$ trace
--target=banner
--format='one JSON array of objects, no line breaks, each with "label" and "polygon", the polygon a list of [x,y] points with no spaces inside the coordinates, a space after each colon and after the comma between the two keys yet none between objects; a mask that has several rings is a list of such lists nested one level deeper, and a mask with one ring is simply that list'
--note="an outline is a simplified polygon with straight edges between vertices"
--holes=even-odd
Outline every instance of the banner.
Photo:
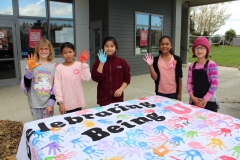
[{"label": "banner", "polygon": [[36,43],[42,38],[42,30],[40,29],[30,29],[28,30],[29,40],[29,48],[35,48]]},{"label": "banner", "polygon": [[178,101],[159,96],[151,96],[123,102],[111,104],[107,106],[83,110],[76,112],[43,119],[31,122],[25,123],[17,155],[17,160],[100,160],[195,160],[235,160],[240,158],[239,152],[240,144],[240,121],[230,116],[214,112]]},{"label": "banner", "polygon": [[148,31],[146,30],[141,30],[140,33],[140,46],[147,46],[148,42]]}]

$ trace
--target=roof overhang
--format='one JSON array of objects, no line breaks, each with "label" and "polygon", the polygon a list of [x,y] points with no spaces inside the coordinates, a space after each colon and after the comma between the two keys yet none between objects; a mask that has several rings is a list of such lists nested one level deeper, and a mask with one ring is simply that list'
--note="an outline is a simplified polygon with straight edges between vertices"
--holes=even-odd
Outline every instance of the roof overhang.
[{"label": "roof overhang", "polygon": [[219,3],[225,2],[236,1],[234,0],[183,0],[183,4],[188,5],[188,7],[192,7],[196,6],[205,5]]}]

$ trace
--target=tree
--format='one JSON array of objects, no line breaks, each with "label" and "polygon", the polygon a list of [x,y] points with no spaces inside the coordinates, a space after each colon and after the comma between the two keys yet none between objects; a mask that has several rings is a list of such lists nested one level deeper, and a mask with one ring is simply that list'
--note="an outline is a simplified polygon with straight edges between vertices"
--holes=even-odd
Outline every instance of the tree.
[{"label": "tree", "polygon": [[225,32],[225,35],[226,41],[227,39],[230,43],[232,40],[232,38],[236,38],[237,34],[236,34],[235,30],[231,29]]},{"label": "tree", "polygon": [[194,36],[197,33],[201,35],[205,35],[206,36],[211,35],[218,31],[220,28],[220,27],[224,25],[227,19],[228,20],[230,18],[231,14],[227,13],[229,2],[227,3],[222,3],[207,5],[199,6],[190,8],[190,16],[194,24],[195,33]]}]

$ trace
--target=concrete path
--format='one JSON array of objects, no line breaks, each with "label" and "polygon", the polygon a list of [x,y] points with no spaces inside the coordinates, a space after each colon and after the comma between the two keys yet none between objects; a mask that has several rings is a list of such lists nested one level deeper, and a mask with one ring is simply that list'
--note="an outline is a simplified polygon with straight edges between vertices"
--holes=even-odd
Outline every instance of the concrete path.
[{"label": "concrete path", "polygon": [[[240,94],[238,93],[240,89],[240,72],[237,68],[223,67],[219,67],[219,86],[217,90],[217,95],[220,102],[221,107],[219,111],[221,113],[233,116],[233,117],[240,118]],[[27,122],[32,121],[32,116],[31,116],[29,107],[27,103],[27,97],[21,92],[19,84],[18,86],[13,86],[0,88],[0,119],[6,119],[18,121]],[[143,74],[145,75],[132,76],[131,83],[125,90],[125,100],[130,100],[148,96],[155,95],[154,90],[154,83],[149,74]],[[92,80],[83,84],[86,103],[87,104],[86,108],[92,108],[98,106],[96,103],[96,92],[97,84]],[[187,73],[188,69],[188,65],[183,66],[183,86],[182,101],[187,102],[189,99],[186,86]],[[59,106],[55,105],[55,115],[59,115],[58,107]]]}]

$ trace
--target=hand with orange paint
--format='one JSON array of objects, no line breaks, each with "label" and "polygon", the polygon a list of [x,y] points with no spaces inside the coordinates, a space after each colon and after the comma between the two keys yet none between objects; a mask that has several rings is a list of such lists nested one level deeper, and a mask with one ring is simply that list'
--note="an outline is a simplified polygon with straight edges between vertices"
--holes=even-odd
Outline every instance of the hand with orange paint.
[{"label": "hand with orange paint", "polygon": [[42,64],[36,64],[36,54],[33,55],[32,53],[30,56],[29,54],[27,59],[26,57],[25,59],[28,64],[30,72],[31,71],[33,71],[33,69]]},{"label": "hand with orange paint", "polygon": [[85,50],[87,49],[83,50],[81,54],[78,54],[79,61],[83,63],[85,63],[89,56],[89,53]]}]

